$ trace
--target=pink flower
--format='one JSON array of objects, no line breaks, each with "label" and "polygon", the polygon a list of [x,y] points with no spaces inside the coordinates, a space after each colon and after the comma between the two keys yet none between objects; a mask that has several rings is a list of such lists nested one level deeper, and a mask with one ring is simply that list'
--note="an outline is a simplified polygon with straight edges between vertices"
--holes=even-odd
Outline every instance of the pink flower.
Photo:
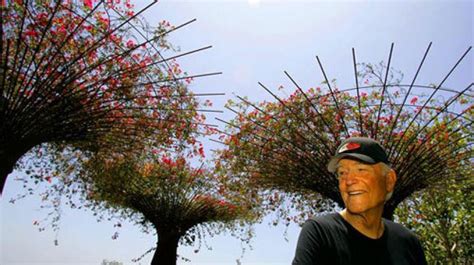
[{"label": "pink flower", "polygon": [[204,104],[202,105],[210,107],[213,105],[211,101],[208,99],[204,102]]},{"label": "pink flower", "polygon": [[131,48],[135,47],[135,42],[132,40],[128,40],[126,44],[127,48],[131,49]]},{"label": "pink flower", "polygon": [[416,103],[418,99],[417,97],[413,97],[410,101],[410,105],[411,103],[412,105],[416,104]]}]

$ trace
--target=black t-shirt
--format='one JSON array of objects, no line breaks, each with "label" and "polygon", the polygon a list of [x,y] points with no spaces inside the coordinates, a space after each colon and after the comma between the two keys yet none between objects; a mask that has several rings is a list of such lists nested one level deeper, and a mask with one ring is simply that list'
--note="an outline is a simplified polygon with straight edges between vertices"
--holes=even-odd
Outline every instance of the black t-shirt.
[{"label": "black t-shirt", "polygon": [[360,264],[401,265],[423,265],[427,263],[420,243],[415,234],[402,226],[385,219],[383,219],[384,227],[384,233],[379,239],[372,239],[362,234],[353,227],[337,213],[327,215],[318,217],[309,220],[304,224],[298,240],[295,257],[292,264],[295,265],[356,265]]}]

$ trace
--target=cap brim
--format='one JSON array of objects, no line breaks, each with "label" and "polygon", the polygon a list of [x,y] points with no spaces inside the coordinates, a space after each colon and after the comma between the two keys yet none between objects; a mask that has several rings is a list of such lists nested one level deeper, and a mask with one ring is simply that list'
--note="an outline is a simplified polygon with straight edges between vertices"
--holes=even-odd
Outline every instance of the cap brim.
[{"label": "cap brim", "polygon": [[345,153],[337,155],[332,158],[331,158],[327,166],[328,171],[332,173],[336,172],[338,162],[343,158],[351,158],[370,164],[375,164],[376,162],[375,160],[368,156],[362,154],[352,153]]}]

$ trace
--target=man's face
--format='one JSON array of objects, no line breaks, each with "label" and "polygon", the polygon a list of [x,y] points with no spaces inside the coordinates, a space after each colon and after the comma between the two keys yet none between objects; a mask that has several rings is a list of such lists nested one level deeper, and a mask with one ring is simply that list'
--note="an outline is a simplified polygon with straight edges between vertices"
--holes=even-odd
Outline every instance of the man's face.
[{"label": "man's face", "polygon": [[393,178],[393,184],[391,176],[386,177],[383,175],[384,171],[382,165],[378,164],[372,165],[349,159],[341,159],[338,164],[337,173],[339,181],[339,189],[347,211],[353,214],[375,214],[379,213],[383,210],[386,194],[392,190],[395,181]]}]

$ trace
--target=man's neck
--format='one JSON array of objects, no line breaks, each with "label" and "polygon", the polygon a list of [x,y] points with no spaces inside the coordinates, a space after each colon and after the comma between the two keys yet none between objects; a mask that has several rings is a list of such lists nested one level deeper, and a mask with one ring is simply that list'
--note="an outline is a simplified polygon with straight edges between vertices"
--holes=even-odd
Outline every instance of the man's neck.
[{"label": "man's neck", "polygon": [[382,220],[382,213],[378,214],[365,215],[363,214],[353,214],[345,209],[338,213],[352,226],[361,233],[370,238],[375,239],[379,238],[383,235],[384,228]]}]

